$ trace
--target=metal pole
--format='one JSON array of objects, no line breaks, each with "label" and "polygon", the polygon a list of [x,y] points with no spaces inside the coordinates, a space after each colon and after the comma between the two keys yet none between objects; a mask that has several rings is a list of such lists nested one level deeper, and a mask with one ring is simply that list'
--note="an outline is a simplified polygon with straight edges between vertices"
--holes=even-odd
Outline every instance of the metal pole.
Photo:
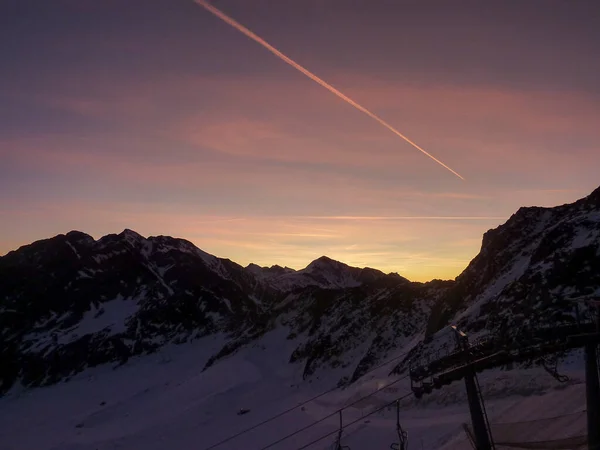
[{"label": "metal pole", "polygon": [[465,383],[467,394],[470,413],[474,434],[476,446],[477,450],[491,450],[492,448],[490,441],[482,406],[480,400],[476,382],[476,374],[469,355],[469,344],[467,335],[459,330],[456,326],[451,326],[455,333],[457,345],[464,353],[466,359],[469,365],[465,373]]},{"label": "metal pole", "polygon": [[404,447],[404,443],[401,435],[400,424],[400,402],[398,399],[396,402],[396,417],[397,421],[396,425],[399,441],[398,445],[399,449],[400,450],[405,450]]},{"label": "metal pole", "polygon": [[[598,370],[597,345],[594,341],[585,345],[586,388],[587,418],[588,442],[588,450],[595,450],[600,448],[600,383]],[[600,308],[597,313],[597,328],[600,328]]]},{"label": "metal pole", "polygon": [[585,345],[586,386],[587,418],[588,440],[588,450],[594,450],[600,449],[600,386],[598,376],[598,369],[596,344],[590,344]]},{"label": "metal pole", "polygon": [[342,410],[340,410],[339,413],[339,428],[336,446],[336,450],[341,450],[342,448],[341,444],[341,440],[343,429],[343,425]]},{"label": "metal pole", "polygon": [[475,380],[475,373],[472,367],[470,367],[465,375],[465,383],[467,394],[470,413],[476,444],[477,450],[491,450],[491,445],[478,393]]}]

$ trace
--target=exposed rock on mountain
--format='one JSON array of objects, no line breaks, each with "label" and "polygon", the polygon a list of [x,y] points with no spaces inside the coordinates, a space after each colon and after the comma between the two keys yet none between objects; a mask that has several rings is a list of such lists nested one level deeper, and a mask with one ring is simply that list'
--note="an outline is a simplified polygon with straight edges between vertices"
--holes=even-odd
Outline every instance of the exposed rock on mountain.
[{"label": "exposed rock on mountain", "polygon": [[217,332],[235,332],[241,323],[259,324],[264,313],[260,302],[269,296],[268,289],[258,288],[256,279],[239,265],[206,254],[187,241],[160,236],[146,239],[128,229],[118,235],[108,235],[97,241],[80,232],[72,232],[23,247],[0,258],[0,350],[3,360],[0,364],[5,387],[18,377],[26,384],[52,383],[86,367],[113,361],[125,361],[132,355],[152,351],[170,340],[176,342]]},{"label": "exposed rock on mountain", "polygon": [[456,323],[465,330],[475,333],[485,328],[486,332],[499,334],[516,330],[523,325],[536,322],[551,324],[559,320],[565,315],[572,315],[573,305],[568,299],[579,296],[594,294],[600,296],[600,187],[589,196],[574,203],[553,208],[532,207],[519,209],[506,223],[485,233],[480,252],[457,279],[455,285],[438,301],[428,324],[428,335],[451,322]]}]

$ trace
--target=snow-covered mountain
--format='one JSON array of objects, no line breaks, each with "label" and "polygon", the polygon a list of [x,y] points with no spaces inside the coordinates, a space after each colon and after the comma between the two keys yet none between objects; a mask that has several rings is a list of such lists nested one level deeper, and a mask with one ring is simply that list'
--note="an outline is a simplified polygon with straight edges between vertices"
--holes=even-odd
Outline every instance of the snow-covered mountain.
[{"label": "snow-covered mountain", "polygon": [[138,356],[158,351],[166,346],[213,336],[219,343],[203,364],[204,371],[223,362],[227,357],[256,345],[265,346],[263,337],[274,331],[284,341],[277,344],[287,364],[297,369],[305,381],[334,377],[342,385],[356,380],[370,368],[401,350],[409,350],[453,322],[471,334],[510,334],[530,323],[551,325],[572,314],[572,303],[565,298],[600,292],[600,189],[575,203],[554,208],[522,208],[503,225],[484,234],[481,252],[455,281],[412,282],[396,274],[386,274],[370,268],[354,268],[323,256],[299,271],[275,266],[266,269],[253,264],[246,267],[209,255],[187,241],[163,236],[145,238],[130,230],[96,240],[82,232],[73,232],[27,245],[0,258],[0,391],[7,391],[17,380],[25,386],[52,384],[91,367],[107,363],[121,365]]},{"label": "snow-covered mountain", "polygon": [[410,359],[428,358],[443,349],[454,348],[454,336],[448,332],[448,325],[456,325],[472,339],[490,337],[510,348],[528,344],[535,329],[551,330],[560,325],[574,324],[579,320],[590,319],[588,305],[572,300],[579,297],[600,297],[600,187],[590,195],[573,203],[552,208],[522,207],[504,224],[484,234],[480,252],[456,279],[454,284],[441,295],[432,309],[423,340],[418,343],[394,371],[400,373],[406,372]]},{"label": "snow-covered mountain", "polygon": [[[277,327],[285,327],[293,347],[288,358],[296,364],[305,364],[305,377],[312,376],[319,366],[345,366],[344,376],[352,377],[359,364],[368,367],[368,361],[378,359],[367,353],[372,345],[378,349],[393,348],[398,337],[417,332],[426,321],[435,297],[430,294],[446,287],[447,283],[415,284],[395,274],[388,275],[372,269],[359,269],[322,257],[300,271],[280,267],[263,268],[253,265],[246,267],[206,254],[188,241],[162,236],[145,238],[129,229],[120,234],[105,236],[97,241],[83,233],[75,231],[25,246],[0,258],[0,368],[1,390],[5,391],[17,380],[26,385],[53,384],[89,367],[105,363],[125,364],[132,356],[150,353],[169,343],[181,343],[209,335],[226,335],[226,343],[206,362],[208,367]],[[363,355],[355,347],[363,346]],[[382,333],[388,327],[394,331]]]},{"label": "snow-covered mountain", "polygon": [[600,187],[590,195],[574,203],[551,208],[529,207],[520,209],[504,224],[484,234],[480,252],[457,279],[455,284],[440,298],[433,312],[428,325],[429,335],[451,322],[472,333],[484,330],[489,333],[502,333],[530,323],[540,322],[550,325],[573,313],[574,303],[567,299],[589,295],[600,295]]},{"label": "snow-covered mountain", "polygon": [[0,319],[2,374],[5,389],[17,377],[27,384],[52,383],[86,367],[113,361],[125,362],[132,355],[151,352],[168,341],[182,341],[216,332],[236,330],[240,323],[258,323],[263,314],[261,300],[268,295],[267,290],[257,289],[256,280],[239,265],[207,255],[187,241],[159,236],[146,239],[128,229],[121,234],[106,236],[96,241],[81,232],[72,232],[23,247],[0,258]]},{"label": "snow-covered mountain", "polygon": [[355,268],[323,256],[308,264],[307,268],[297,271],[290,268],[277,266],[267,267],[260,267],[254,263],[249,265],[245,268],[250,271],[259,279],[265,281],[272,287],[280,291],[288,291],[309,286],[314,286],[328,289],[357,287],[386,277],[382,271],[369,268]]}]

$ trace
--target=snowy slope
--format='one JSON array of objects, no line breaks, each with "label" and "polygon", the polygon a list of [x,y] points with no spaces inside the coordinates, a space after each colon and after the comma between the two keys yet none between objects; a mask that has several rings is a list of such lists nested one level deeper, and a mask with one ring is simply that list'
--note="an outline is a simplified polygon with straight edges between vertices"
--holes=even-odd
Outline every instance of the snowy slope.
[{"label": "snowy slope", "polygon": [[[15,387],[0,402],[0,439],[3,449],[102,450],[112,449],[155,450],[169,448],[201,450],[300,403],[335,385],[335,375],[310,384],[302,383],[302,371],[281,357],[290,349],[280,332],[271,332],[259,339],[258,343],[204,371],[200,370],[210,354],[221,345],[220,337],[206,337],[192,343],[165,347],[154,354],[134,358],[117,370],[105,366],[89,370],[76,376],[68,383],[27,390]],[[526,419],[581,411],[584,407],[584,388],[576,371],[571,383],[564,386],[536,370],[484,374],[481,381],[491,422]],[[444,449],[468,449],[460,424],[469,421],[463,386],[455,385],[420,401],[410,397],[402,401],[401,424],[408,431],[411,448]],[[384,367],[358,380],[350,387],[333,391],[217,448],[225,450],[239,449],[258,450],[305,426],[309,425],[398,378],[388,376],[389,368]],[[370,417],[360,418],[410,391],[409,382],[401,379],[398,383],[343,411],[343,422],[359,421],[343,432],[343,443],[353,449],[370,448],[388,448],[395,438],[395,412],[392,407]],[[339,419],[335,416],[286,440],[271,448],[293,450],[337,428]],[[310,447],[314,449],[331,449],[334,440],[334,435]],[[248,414],[237,416],[239,408],[249,408]]]}]

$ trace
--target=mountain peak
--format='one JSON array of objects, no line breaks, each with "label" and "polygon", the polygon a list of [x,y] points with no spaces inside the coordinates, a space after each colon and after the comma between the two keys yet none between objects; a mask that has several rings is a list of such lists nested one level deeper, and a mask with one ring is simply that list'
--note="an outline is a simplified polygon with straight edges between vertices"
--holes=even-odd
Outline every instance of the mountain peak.
[{"label": "mountain peak", "polygon": [[65,235],[65,237],[68,241],[76,244],[80,243],[86,245],[84,244],[90,245],[95,241],[93,237],[85,233],[76,230],[72,230]]},{"label": "mountain peak", "polygon": [[597,187],[586,199],[589,203],[593,205],[600,206],[600,187]]},{"label": "mountain peak", "polygon": [[310,271],[316,269],[321,270],[325,268],[331,268],[350,267],[345,264],[341,262],[332,259],[326,256],[321,256],[313,261],[307,266],[305,270]]},{"label": "mountain peak", "polygon": [[288,273],[292,273],[297,271],[287,266],[281,266],[277,264],[270,266],[270,270],[283,272]]},{"label": "mountain peak", "polygon": [[145,240],[145,238],[136,232],[130,229],[125,228],[118,236],[124,239],[132,245],[133,245],[140,242]]},{"label": "mountain peak", "polygon": [[73,230],[66,233],[66,237],[71,238],[78,239],[76,240],[82,239],[86,239],[91,238],[91,236],[83,232],[77,230]]},{"label": "mountain peak", "polygon": [[145,239],[140,234],[130,229],[126,228],[119,234],[119,236],[128,237],[133,237],[137,239]]},{"label": "mountain peak", "polygon": [[288,274],[296,272],[295,270],[287,267],[282,267],[278,265],[274,265],[270,267],[262,267],[254,263],[250,263],[245,269],[260,277],[275,277]]}]

